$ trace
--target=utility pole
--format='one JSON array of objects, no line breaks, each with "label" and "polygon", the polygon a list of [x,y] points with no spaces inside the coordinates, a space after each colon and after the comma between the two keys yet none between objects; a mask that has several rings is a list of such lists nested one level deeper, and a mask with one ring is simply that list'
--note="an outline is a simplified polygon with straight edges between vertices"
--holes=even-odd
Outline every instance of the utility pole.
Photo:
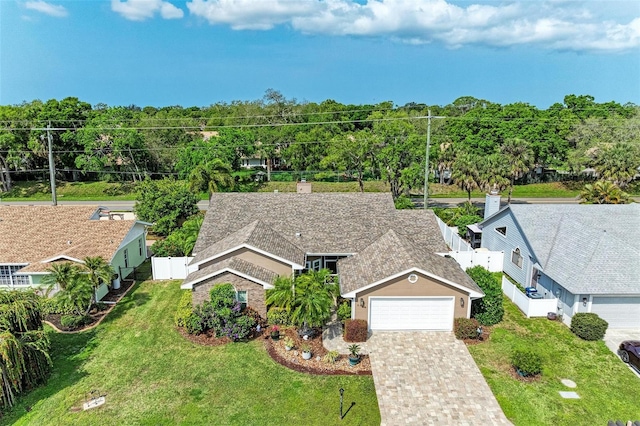
[{"label": "utility pole", "polygon": [[55,166],[53,156],[52,145],[51,126],[50,121],[47,127],[48,151],[49,162],[50,180],[51,189],[52,197],[52,205],[55,206],[57,205],[56,191],[55,172]]},{"label": "utility pole", "polygon": [[430,137],[431,131],[431,118],[432,118],[430,109],[429,108],[428,112],[427,139],[425,160],[425,169],[424,188],[424,192],[423,209],[427,210],[428,206],[428,185],[429,163]]},{"label": "utility pole", "polygon": [[425,160],[425,164],[424,187],[424,192],[423,209],[427,210],[428,206],[428,187],[429,165],[430,138],[431,136],[431,118],[446,118],[443,116],[432,116],[430,109],[428,109],[427,124],[427,138]]}]

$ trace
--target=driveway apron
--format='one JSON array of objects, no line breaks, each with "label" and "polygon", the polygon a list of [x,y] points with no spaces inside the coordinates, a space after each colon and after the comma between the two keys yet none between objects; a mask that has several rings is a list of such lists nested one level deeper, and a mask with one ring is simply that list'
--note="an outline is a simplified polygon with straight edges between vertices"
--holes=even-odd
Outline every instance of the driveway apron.
[{"label": "driveway apron", "polygon": [[368,341],[370,360],[381,416],[381,425],[441,425],[445,424],[472,425],[510,424],[463,342],[456,340],[452,333],[440,332],[375,332]]}]

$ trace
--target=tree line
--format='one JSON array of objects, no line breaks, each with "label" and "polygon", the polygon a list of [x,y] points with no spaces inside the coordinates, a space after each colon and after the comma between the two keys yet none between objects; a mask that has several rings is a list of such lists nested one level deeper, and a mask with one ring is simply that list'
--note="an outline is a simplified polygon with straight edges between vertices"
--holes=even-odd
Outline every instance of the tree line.
[{"label": "tree line", "polygon": [[545,110],[521,102],[504,105],[471,97],[462,97],[445,106],[410,103],[398,107],[389,101],[376,104],[348,105],[329,100],[317,103],[288,99],[277,91],[268,89],[262,99],[213,104],[207,107],[153,107],[92,105],[73,97],[0,106],[0,191],[10,191],[13,181],[44,173],[48,170],[48,137],[52,138],[54,161],[58,175],[68,180],[95,180],[136,181],[168,175],[190,180],[194,187],[223,190],[233,187],[234,182],[228,178],[231,172],[240,170],[247,158],[259,158],[263,162],[267,181],[276,168],[317,174],[337,172],[359,182],[361,190],[365,179],[386,180],[394,197],[422,188],[424,179],[426,140],[429,113],[434,117],[431,121],[430,176],[441,183],[455,183],[470,194],[475,189],[512,188],[515,183],[547,168],[577,174],[586,170],[623,188],[634,178],[640,165],[640,108],[634,104],[598,103],[590,95],[568,95]]}]

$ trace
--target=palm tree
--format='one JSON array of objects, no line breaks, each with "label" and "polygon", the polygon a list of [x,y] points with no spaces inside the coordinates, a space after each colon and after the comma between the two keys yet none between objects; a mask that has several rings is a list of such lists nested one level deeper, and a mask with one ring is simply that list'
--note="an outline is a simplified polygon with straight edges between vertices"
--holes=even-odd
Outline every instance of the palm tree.
[{"label": "palm tree", "polygon": [[332,289],[337,284],[327,283],[327,278],[331,273],[327,268],[319,271],[310,271],[297,277],[295,281],[295,297],[294,299],[295,307],[292,312],[291,317],[293,323],[299,326],[309,325],[310,326],[322,326],[329,318],[333,300]]},{"label": "palm tree", "polygon": [[510,184],[509,183],[508,204],[510,204],[513,189],[515,180],[520,178],[525,174],[531,170],[534,164],[533,157],[533,153],[527,141],[516,138],[512,139],[507,139],[501,147],[501,152],[508,164]]},{"label": "palm tree", "polygon": [[593,184],[587,184],[581,192],[580,196],[582,204],[624,204],[629,203],[629,195],[621,190],[617,185],[609,181],[602,180],[596,182]]},{"label": "palm tree", "polygon": [[49,295],[51,291],[56,290],[64,291],[77,276],[79,272],[77,266],[69,262],[60,262],[58,263],[54,263],[48,268],[49,274],[43,277],[41,283],[47,287],[46,295]]},{"label": "palm tree", "polygon": [[2,388],[0,395],[0,404],[4,407],[13,406],[18,393],[25,389],[32,388],[45,380],[50,370],[52,364],[49,354],[50,343],[46,334],[42,329],[42,315],[40,299],[34,291],[0,291],[0,381]]},{"label": "palm tree", "polygon": [[468,154],[463,154],[456,157],[453,164],[452,178],[455,184],[468,193],[468,200],[470,203],[471,197],[471,192],[475,189],[479,189],[477,170],[478,162],[478,158]]},{"label": "palm tree", "polygon": [[192,191],[208,191],[210,196],[212,193],[233,188],[235,182],[232,174],[232,167],[219,158],[217,158],[204,164],[200,164],[193,169],[189,176],[189,186]]},{"label": "palm tree", "polygon": [[113,278],[114,272],[113,268],[101,257],[87,257],[83,260],[85,268],[88,272],[88,277],[93,289],[91,300],[86,310],[85,315],[89,312],[91,308],[96,301],[96,291],[102,283],[111,284]]},{"label": "palm tree", "polygon": [[182,250],[185,256],[190,256],[196,243],[199,232],[203,222],[204,216],[198,215],[184,222],[181,229],[180,234],[182,237]]},{"label": "palm tree", "polygon": [[274,288],[266,291],[266,304],[274,306],[284,310],[289,314],[294,306],[295,297],[294,276],[278,276],[273,283]]}]

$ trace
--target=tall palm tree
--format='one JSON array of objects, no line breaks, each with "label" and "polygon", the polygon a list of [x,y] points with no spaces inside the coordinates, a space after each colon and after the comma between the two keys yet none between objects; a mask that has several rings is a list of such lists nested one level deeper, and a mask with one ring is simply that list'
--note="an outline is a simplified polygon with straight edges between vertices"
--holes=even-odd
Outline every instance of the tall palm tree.
[{"label": "tall palm tree", "polygon": [[452,181],[468,194],[468,200],[470,203],[471,197],[471,192],[475,189],[479,189],[477,170],[478,172],[478,158],[469,154],[463,154],[457,156],[453,163]]},{"label": "tall palm tree", "polygon": [[505,140],[500,150],[508,164],[510,184],[509,183],[508,204],[510,204],[513,189],[515,180],[520,178],[532,169],[534,165],[533,153],[527,141],[516,138]]},{"label": "tall palm tree", "polygon": [[284,310],[288,313],[290,313],[295,304],[295,295],[294,280],[293,276],[278,276],[273,283],[274,288],[266,291],[266,305],[273,305]]},{"label": "tall palm tree", "polygon": [[621,190],[617,185],[609,181],[603,180],[595,182],[594,184],[587,184],[581,192],[580,196],[582,204],[625,204],[629,202],[629,195]]},{"label": "tall palm tree", "polygon": [[204,216],[198,215],[188,220],[183,224],[180,234],[182,235],[182,250],[185,256],[190,256],[196,243],[199,232],[203,222]]},{"label": "tall palm tree", "polygon": [[112,267],[102,257],[99,256],[95,257],[87,257],[83,260],[85,269],[88,271],[88,278],[93,288],[92,296],[89,304],[85,313],[87,315],[91,308],[96,301],[96,292],[100,285],[103,283],[110,285],[113,279],[114,271]]},{"label": "tall palm tree", "polygon": [[208,191],[209,195],[215,192],[226,190],[233,188],[235,182],[232,174],[232,167],[219,158],[216,158],[211,161],[204,164],[200,164],[193,169],[188,177],[190,189],[194,191]]}]

